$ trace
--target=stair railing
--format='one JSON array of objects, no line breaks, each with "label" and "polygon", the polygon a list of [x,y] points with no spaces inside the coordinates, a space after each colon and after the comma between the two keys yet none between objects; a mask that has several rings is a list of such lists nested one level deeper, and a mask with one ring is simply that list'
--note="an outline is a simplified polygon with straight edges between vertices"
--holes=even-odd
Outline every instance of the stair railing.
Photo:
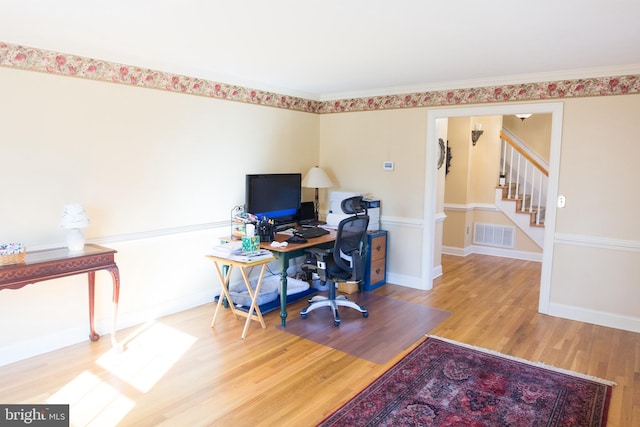
[{"label": "stair railing", "polygon": [[[500,174],[505,176],[507,188],[507,198],[521,201],[520,206],[520,211],[532,213],[536,211],[535,220],[536,225],[540,225],[543,220],[541,217],[543,198],[548,179],[548,170],[544,167],[521,147],[512,138],[501,131],[500,135],[502,142],[502,157]],[[521,167],[523,171],[521,174]]]}]

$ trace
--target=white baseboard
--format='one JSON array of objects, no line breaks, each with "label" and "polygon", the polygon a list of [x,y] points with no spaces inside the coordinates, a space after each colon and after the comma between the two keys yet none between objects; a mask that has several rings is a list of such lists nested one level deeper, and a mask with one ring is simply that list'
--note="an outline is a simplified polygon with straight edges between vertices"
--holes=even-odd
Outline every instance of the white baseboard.
[{"label": "white baseboard", "polygon": [[579,307],[565,305],[551,302],[549,305],[549,311],[547,314],[554,316],[593,324],[608,327],[640,333],[640,318],[636,318],[627,316],[623,316],[618,314],[587,309]]},{"label": "white baseboard", "polygon": [[425,289],[424,284],[422,282],[420,277],[409,276],[391,273],[387,273],[387,282],[398,285],[418,289]]},{"label": "white baseboard", "polygon": [[[11,345],[0,348],[0,366],[2,366],[82,342],[90,346],[88,323],[44,336],[37,337]],[[161,305],[139,312],[119,315],[117,319],[117,330],[121,330],[172,314],[212,302],[217,294],[213,288],[209,291],[166,302]],[[111,333],[111,318],[97,320],[95,327],[97,332],[102,335],[101,340],[110,338],[106,336]]]},{"label": "white baseboard", "polygon": [[460,248],[447,246],[442,246],[442,253],[448,255],[461,256],[465,257],[471,254],[480,254],[500,257],[517,259],[531,261],[542,262],[543,253],[536,253],[499,248],[489,247],[477,245],[472,245],[464,248]]},{"label": "white baseboard", "polygon": [[434,268],[432,274],[432,278],[434,279],[443,275],[443,271],[441,263],[440,265],[434,266]]},{"label": "white baseboard", "polygon": [[471,250],[471,247],[460,248],[458,247],[444,246],[443,244],[442,249],[442,254],[465,257],[473,253]]}]

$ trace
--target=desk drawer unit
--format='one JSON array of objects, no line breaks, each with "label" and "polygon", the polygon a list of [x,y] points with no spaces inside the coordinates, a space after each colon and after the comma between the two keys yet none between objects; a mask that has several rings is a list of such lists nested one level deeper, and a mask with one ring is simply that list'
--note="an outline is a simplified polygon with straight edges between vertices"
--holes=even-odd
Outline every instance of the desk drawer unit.
[{"label": "desk drawer unit", "polygon": [[385,284],[386,282],[386,267],[387,241],[388,235],[387,231],[380,230],[368,234],[368,247],[365,271],[364,290],[369,291]]}]

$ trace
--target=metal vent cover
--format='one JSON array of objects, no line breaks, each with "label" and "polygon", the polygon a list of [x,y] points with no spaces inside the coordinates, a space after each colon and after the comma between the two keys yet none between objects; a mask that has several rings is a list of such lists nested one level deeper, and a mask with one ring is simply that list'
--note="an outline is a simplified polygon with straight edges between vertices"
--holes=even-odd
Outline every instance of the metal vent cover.
[{"label": "metal vent cover", "polygon": [[476,244],[491,246],[505,248],[514,248],[515,227],[492,224],[474,223],[474,230],[473,243]]}]

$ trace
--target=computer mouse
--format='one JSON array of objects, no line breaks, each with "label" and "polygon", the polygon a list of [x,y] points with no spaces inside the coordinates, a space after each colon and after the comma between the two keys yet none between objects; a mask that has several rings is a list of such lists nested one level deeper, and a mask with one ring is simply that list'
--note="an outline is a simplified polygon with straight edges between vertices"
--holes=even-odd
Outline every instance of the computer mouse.
[{"label": "computer mouse", "polygon": [[287,243],[306,243],[307,241],[308,240],[304,238],[299,236],[294,235],[285,241],[289,242]]}]

